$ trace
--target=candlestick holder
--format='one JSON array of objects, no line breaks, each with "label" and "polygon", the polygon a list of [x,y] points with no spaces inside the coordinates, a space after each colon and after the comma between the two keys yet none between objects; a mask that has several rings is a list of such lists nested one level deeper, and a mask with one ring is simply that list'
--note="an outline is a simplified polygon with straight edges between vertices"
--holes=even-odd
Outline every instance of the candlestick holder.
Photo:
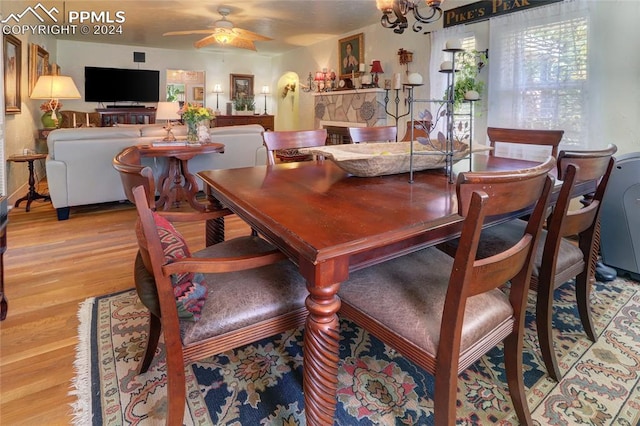
[{"label": "candlestick holder", "polygon": [[[399,108],[400,98],[399,94],[400,90],[404,90],[404,89],[385,89],[385,96],[384,100],[385,104],[385,110],[386,114],[394,118],[396,129],[398,126],[398,119],[408,115],[410,111],[407,108],[407,112],[403,114],[399,114]],[[395,109],[394,114],[388,110],[389,98],[389,90],[395,90],[395,100],[394,98]],[[396,134],[396,143],[398,139],[397,131]],[[413,87],[409,87],[410,90],[413,90]]]}]

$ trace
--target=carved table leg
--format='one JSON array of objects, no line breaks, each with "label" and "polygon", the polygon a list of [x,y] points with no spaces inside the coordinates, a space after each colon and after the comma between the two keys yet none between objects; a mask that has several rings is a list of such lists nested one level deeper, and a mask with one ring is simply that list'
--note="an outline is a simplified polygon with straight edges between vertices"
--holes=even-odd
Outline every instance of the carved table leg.
[{"label": "carved table leg", "polygon": [[339,322],[336,314],[340,306],[340,301],[336,294],[340,284],[320,288],[307,284],[310,294],[306,301],[306,305],[309,312],[305,328],[304,345],[304,360],[303,377],[306,420],[307,425],[333,425],[336,405],[337,381],[339,354]]},{"label": "carved table leg", "polygon": [[[220,217],[215,219],[210,219],[206,221],[206,245],[207,247],[220,242],[223,242],[225,238],[225,228],[224,217]],[[221,204],[210,192],[210,187],[206,186],[205,187],[206,197],[212,210],[223,208]]]}]

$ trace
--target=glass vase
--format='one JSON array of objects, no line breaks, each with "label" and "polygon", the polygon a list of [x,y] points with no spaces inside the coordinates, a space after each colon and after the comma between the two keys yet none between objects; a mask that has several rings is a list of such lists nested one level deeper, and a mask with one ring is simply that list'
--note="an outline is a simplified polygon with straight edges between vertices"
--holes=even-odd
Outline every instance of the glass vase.
[{"label": "glass vase", "polygon": [[192,121],[187,121],[187,143],[191,143],[194,144],[199,142],[197,130],[198,128],[198,122]]}]

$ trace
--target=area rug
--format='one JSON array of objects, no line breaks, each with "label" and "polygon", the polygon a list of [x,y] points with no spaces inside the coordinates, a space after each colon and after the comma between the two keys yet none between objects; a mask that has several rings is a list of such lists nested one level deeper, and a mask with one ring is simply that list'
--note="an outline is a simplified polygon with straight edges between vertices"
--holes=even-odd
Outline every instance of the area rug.
[{"label": "area rug", "polygon": [[[623,278],[607,283],[597,283],[592,294],[593,315],[600,337],[594,345],[586,338],[577,315],[572,281],[565,284],[555,292],[554,325],[563,380],[557,383],[549,379],[539,354],[532,310],[535,294],[530,295],[524,358],[524,373],[528,398],[534,421],[541,425],[638,425],[640,420],[640,284]],[[166,373],[163,354],[157,353],[150,370],[142,375],[134,374],[142,356],[147,332],[148,314],[137,298],[135,290],[86,300],[80,307],[79,342],[75,367],[77,372],[72,391],[78,398],[73,407],[75,425],[162,425],[166,408]],[[190,425],[305,425],[302,389],[302,329],[295,330],[186,366],[187,395],[184,423]],[[339,381],[335,425],[433,425],[433,378],[351,322],[342,319],[341,329]],[[496,348],[460,375],[457,408],[458,424],[476,425],[493,424],[518,424],[507,389],[501,348]]]}]

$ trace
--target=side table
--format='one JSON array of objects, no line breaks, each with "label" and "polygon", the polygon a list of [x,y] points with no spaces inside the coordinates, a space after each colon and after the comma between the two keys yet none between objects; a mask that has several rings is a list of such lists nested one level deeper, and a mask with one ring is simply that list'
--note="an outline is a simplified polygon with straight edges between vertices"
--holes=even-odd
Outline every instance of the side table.
[{"label": "side table", "polygon": [[41,194],[38,193],[35,188],[34,161],[37,160],[41,160],[46,158],[48,154],[36,153],[35,154],[13,155],[7,158],[8,161],[15,162],[28,162],[29,178],[28,182],[29,184],[29,190],[27,194],[15,202],[15,207],[18,207],[21,202],[26,200],[26,212],[30,211],[31,202],[38,199],[42,199],[46,201],[50,201],[50,196]]}]

